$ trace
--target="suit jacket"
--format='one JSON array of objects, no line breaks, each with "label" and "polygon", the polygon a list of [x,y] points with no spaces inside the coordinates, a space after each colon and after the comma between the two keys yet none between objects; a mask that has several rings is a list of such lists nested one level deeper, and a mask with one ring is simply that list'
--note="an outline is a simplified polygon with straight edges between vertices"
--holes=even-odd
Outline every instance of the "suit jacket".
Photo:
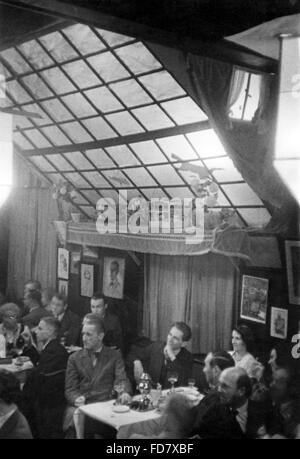
[{"label": "suit jacket", "polygon": [[81,328],[81,321],[78,315],[74,313],[69,309],[67,309],[64,314],[62,319],[60,323],[61,325],[59,334],[58,338],[65,337],[66,339],[66,345],[69,346],[78,344]]},{"label": "suit jacket", "polygon": [[31,439],[33,438],[28,424],[25,418],[18,409],[9,417],[9,418],[0,429],[0,439]]},{"label": "suit jacket", "polygon": [[150,375],[154,384],[161,383],[163,388],[170,387],[167,378],[167,373],[172,371],[178,373],[178,379],[177,386],[183,386],[187,385],[188,381],[192,374],[193,364],[193,355],[183,347],[177,355],[176,358],[172,363],[169,359],[165,364],[164,348],[166,343],[159,342],[155,342],[145,347],[137,347],[133,348],[128,357],[127,362],[130,371],[132,374],[132,368],[134,360],[139,360],[142,362],[144,370]]},{"label": "suit jacket", "polygon": [[22,319],[23,324],[31,329],[36,327],[39,323],[42,318],[51,315],[51,313],[42,307],[37,307],[39,308],[34,309],[25,316]]},{"label": "suit jacket", "polygon": [[130,384],[126,376],[124,364],[120,351],[103,346],[99,356],[95,367],[93,367],[90,353],[85,349],[76,352],[70,356],[68,363],[66,375],[65,393],[67,401],[70,405],[74,405],[75,400],[80,396],[85,396],[88,403],[106,400],[110,398],[112,393],[114,384],[125,380],[125,391],[130,393],[131,389]]}]

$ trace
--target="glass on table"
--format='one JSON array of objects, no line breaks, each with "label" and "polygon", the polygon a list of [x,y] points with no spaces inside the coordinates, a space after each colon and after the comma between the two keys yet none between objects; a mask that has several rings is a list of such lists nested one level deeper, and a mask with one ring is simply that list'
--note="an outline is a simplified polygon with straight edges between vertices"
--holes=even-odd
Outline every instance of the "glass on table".
[{"label": "glass on table", "polygon": [[121,400],[120,399],[122,394],[124,393],[125,389],[125,382],[123,381],[117,382],[119,383],[114,384],[114,390],[117,394],[117,399],[115,403],[116,405],[120,405],[121,404]]},{"label": "glass on table", "polygon": [[167,377],[168,381],[171,385],[170,393],[171,391],[171,393],[175,392],[175,385],[178,381],[178,373],[174,372],[168,372]]}]

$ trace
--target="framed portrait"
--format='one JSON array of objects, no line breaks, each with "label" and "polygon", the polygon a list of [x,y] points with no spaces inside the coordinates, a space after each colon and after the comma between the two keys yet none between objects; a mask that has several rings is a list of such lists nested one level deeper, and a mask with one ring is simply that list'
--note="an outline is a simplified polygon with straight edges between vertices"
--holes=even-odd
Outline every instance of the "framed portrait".
[{"label": "framed portrait", "polygon": [[124,285],[125,269],[125,258],[104,257],[103,282],[103,294],[108,297],[119,299],[123,298]]},{"label": "framed portrait", "polygon": [[70,259],[70,273],[73,274],[79,274],[80,265],[81,257],[81,252],[79,251],[73,251],[75,252],[71,252]]},{"label": "framed portrait", "polygon": [[58,279],[58,292],[62,294],[67,298],[68,296],[68,281],[60,279]]},{"label": "framed portrait", "polygon": [[289,297],[289,303],[291,304],[300,305],[300,241],[285,241],[286,264],[287,270],[288,289]]},{"label": "framed portrait", "polygon": [[69,251],[66,249],[62,248],[58,248],[57,269],[57,277],[61,279],[68,280],[69,278]]},{"label": "framed portrait", "polygon": [[89,264],[81,263],[80,268],[80,295],[84,297],[88,297],[91,298],[94,292],[94,266],[93,264]]},{"label": "framed portrait", "polygon": [[288,321],[288,310],[274,307],[272,307],[271,310],[270,331],[271,338],[272,337],[278,338],[282,339],[286,339],[287,337]]},{"label": "framed portrait", "polygon": [[252,321],[263,324],[266,324],[268,294],[269,280],[264,278],[254,277],[243,274],[242,283],[241,310],[240,317],[247,320]]}]

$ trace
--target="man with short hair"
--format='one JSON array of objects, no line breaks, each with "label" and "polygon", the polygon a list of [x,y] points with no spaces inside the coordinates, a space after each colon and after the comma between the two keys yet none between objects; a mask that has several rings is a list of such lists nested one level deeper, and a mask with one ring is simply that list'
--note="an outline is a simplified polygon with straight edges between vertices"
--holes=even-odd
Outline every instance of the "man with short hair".
[{"label": "man with short hair", "polygon": [[177,385],[182,386],[187,385],[188,381],[192,374],[193,361],[193,357],[191,353],[185,349],[186,343],[190,340],[192,335],[190,327],[183,322],[175,322],[169,331],[166,343],[158,342],[152,343],[148,346],[143,348],[134,347],[131,351],[127,360],[129,371],[133,372],[135,381],[138,382],[143,372],[147,372],[150,376],[154,384],[160,383],[163,388],[171,387],[168,378],[170,372],[177,373],[178,377]]},{"label": "man with short hair", "polygon": [[103,322],[105,333],[104,339],[103,341],[106,346],[111,347],[115,347],[123,351],[123,337],[121,325],[119,319],[116,315],[111,313],[107,311],[108,305],[107,298],[101,292],[96,292],[92,297],[90,302],[91,310],[92,314],[97,314]]},{"label": "man with short hair", "polygon": [[50,312],[44,309],[41,305],[41,295],[40,291],[34,290],[26,293],[24,297],[24,304],[27,310],[29,311],[27,315],[24,316],[22,320],[23,324],[29,328],[30,330],[34,328],[39,324],[40,320],[44,317],[50,316],[51,314]]},{"label": "man with short hair", "polygon": [[60,330],[58,336],[58,340],[64,339],[66,346],[77,345],[79,340],[81,325],[79,316],[71,311],[68,306],[67,301],[65,296],[58,292],[56,292],[53,296],[50,303],[50,309],[53,315],[60,323]]},{"label": "man with short hair", "polygon": [[204,361],[204,366],[203,371],[210,389],[211,390],[216,390],[218,386],[219,378],[222,371],[227,368],[236,366],[232,356],[228,352],[224,351],[219,351],[217,352],[212,352],[208,353]]}]

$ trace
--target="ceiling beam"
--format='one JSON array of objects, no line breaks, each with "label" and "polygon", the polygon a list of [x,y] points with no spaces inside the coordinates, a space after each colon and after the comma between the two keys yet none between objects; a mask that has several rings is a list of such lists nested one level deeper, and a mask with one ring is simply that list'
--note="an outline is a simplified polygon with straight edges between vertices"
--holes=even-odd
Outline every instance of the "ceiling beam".
[{"label": "ceiling beam", "polygon": [[120,136],[115,138],[72,144],[74,145],[67,145],[43,148],[39,148],[26,150],[23,150],[24,155],[26,156],[42,155],[58,153],[62,153],[100,148],[104,148],[150,140],[157,140],[155,139],[176,135],[180,135],[202,130],[210,129],[210,125],[208,121],[202,121],[204,122],[193,123],[185,125],[162,129],[144,132],[144,133],[133,134],[125,136]]},{"label": "ceiling beam", "polygon": [[[153,21],[145,12],[137,12],[136,2],[132,2],[132,7],[130,11],[130,2],[126,2],[126,7],[120,2],[109,1],[88,2],[76,1],[71,3],[61,0],[0,0],[4,3],[33,11],[38,11],[56,16],[67,20],[86,24],[135,37],[140,40],[152,42],[189,52],[202,56],[206,56],[261,72],[277,72],[278,65],[276,61],[222,39],[213,41],[202,39],[206,32],[208,37],[210,25],[216,30],[217,24],[211,24],[197,12],[196,20],[191,7],[186,9],[194,26],[192,35],[189,28],[179,21],[175,22],[172,30],[162,20],[158,21],[157,10]],[[186,14],[183,23],[188,23]],[[198,30],[199,38],[195,36]]]}]

